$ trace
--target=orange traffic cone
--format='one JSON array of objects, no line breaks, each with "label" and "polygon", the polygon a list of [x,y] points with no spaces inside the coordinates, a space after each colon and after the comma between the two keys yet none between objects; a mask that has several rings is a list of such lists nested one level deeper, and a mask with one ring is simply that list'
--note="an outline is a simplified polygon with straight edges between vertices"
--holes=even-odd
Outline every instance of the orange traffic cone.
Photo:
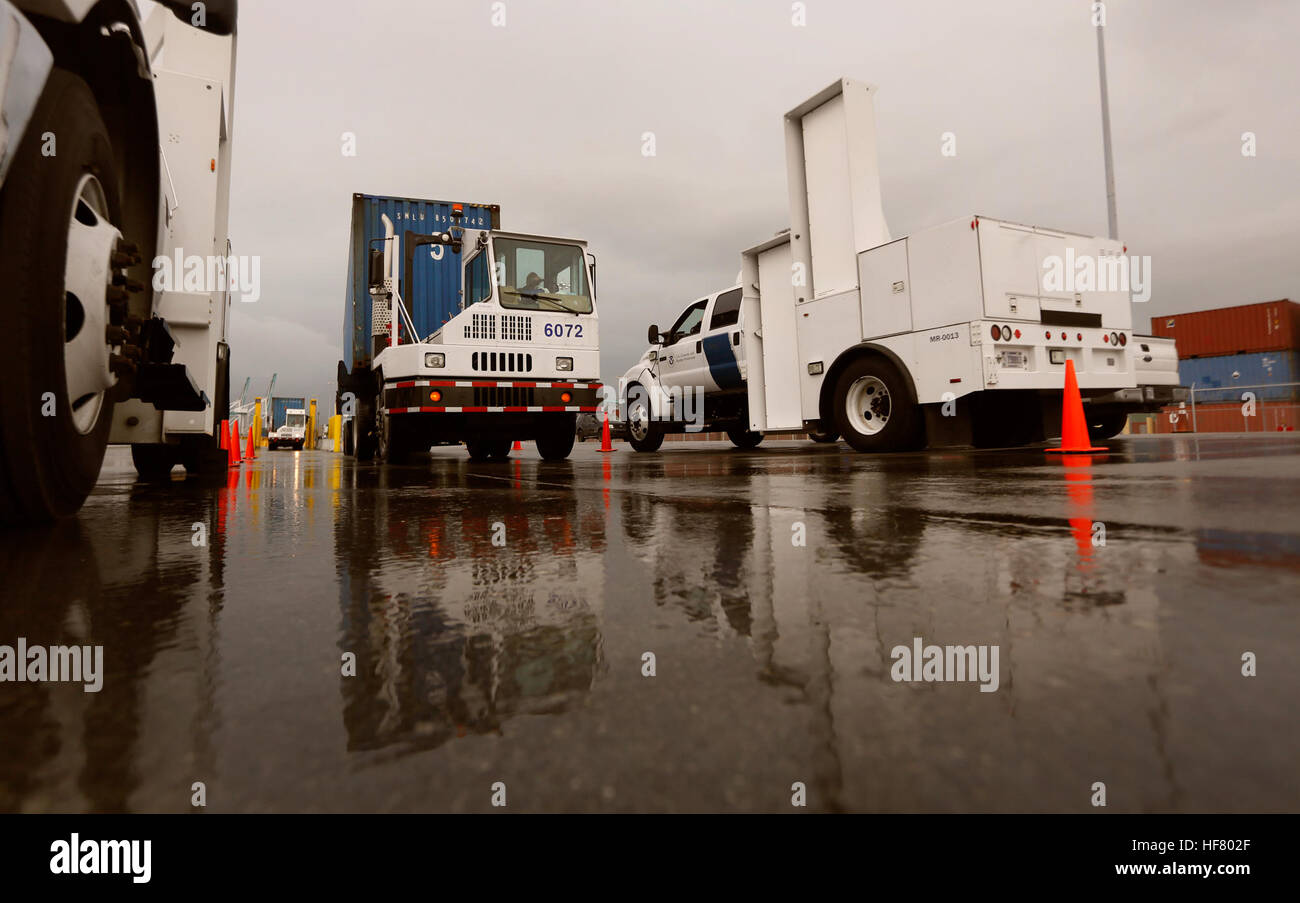
[{"label": "orange traffic cone", "polygon": [[608,411],[605,410],[602,428],[602,443],[599,452],[611,452],[615,449],[612,448],[609,421]]},{"label": "orange traffic cone", "polygon": [[1067,360],[1066,364],[1062,414],[1062,440],[1060,448],[1046,449],[1052,453],[1076,453],[1107,452],[1107,447],[1091,447],[1082,401],[1072,360]]},{"label": "orange traffic cone", "polygon": [[512,449],[514,451],[522,451],[522,445],[519,440],[515,440]]},{"label": "orange traffic cone", "polygon": [[247,441],[247,447],[244,456],[246,460],[256,460],[254,433],[250,428]]},{"label": "orange traffic cone", "polygon": [[238,422],[233,420],[230,424],[230,434],[228,442],[228,466],[235,467],[239,466],[241,462],[239,450]]}]

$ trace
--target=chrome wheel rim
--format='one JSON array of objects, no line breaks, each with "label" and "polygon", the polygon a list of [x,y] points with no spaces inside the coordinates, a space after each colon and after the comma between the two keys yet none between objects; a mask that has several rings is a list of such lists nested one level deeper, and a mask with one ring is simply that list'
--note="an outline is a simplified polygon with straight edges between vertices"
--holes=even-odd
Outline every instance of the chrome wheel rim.
[{"label": "chrome wheel rim", "polygon": [[873,376],[862,376],[849,387],[846,398],[846,415],[851,426],[859,433],[865,435],[875,435],[886,429],[891,413],[891,398],[888,388],[882,380]]},{"label": "chrome wheel rim", "polygon": [[78,186],[68,218],[67,252],[64,279],[64,339],[65,399],[74,426],[80,434],[89,434],[96,426],[106,393],[117,382],[109,367],[112,347],[106,338],[109,315],[107,290],[111,279],[110,256],[120,234],[108,219],[107,197],[97,177],[84,173]]}]

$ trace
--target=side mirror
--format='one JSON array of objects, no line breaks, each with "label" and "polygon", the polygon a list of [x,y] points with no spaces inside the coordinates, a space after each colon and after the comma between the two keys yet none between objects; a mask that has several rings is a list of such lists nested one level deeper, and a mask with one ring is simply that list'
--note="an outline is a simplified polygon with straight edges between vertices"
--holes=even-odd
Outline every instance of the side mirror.
[{"label": "side mirror", "polygon": [[651,324],[648,329],[648,343],[652,345],[658,345],[662,344],[662,338],[659,332],[657,325]]},{"label": "side mirror", "polygon": [[368,284],[370,289],[378,289],[383,287],[384,279],[384,268],[383,251],[373,248],[369,251],[368,272]]}]

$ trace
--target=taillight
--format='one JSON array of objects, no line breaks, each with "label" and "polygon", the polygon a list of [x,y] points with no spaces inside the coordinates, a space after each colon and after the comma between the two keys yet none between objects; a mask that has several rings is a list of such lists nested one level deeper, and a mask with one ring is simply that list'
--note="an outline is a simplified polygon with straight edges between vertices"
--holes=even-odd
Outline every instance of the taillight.
[{"label": "taillight", "polygon": [[1109,337],[1111,344],[1115,345],[1119,345],[1119,339],[1116,333],[1112,332]]},{"label": "taillight", "polygon": [[563,392],[560,397],[562,402],[568,404],[572,399],[571,394],[567,392]]},{"label": "taillight", "polygon": [[1126,334],[1120,333],[1119,336],[1119,342],[1121,346],[1126,346],[1127,342]]},{"label": "taillight", "polygon": [[1062,342],[1063,341],[1067,340],[1067,333],[1063,331],[1061,335]]},{"label": "taillight", "polygon": [[1014,337],[1017,339],[1021,338],[1021,332],[1019,329],[1015,329],[1014,332]]},{"label": "taillight", "polygon": [[1103,342],[1105,343],[1109,342],[1109,338],[1110,337],[1105,334],[1103,334]]},{"label": "taillight", "polygon": [[1082,341],[1083,340],[1082,333],[1077,333],[1076,337],[1078,341]]},{"label": "taillight", "polygon": [[996,324],[991,327],[990,331],[991,337],[994,341],[998,341],[1000,337],[1000,327]]},{"label": "taillight", "polygon": [[1050,331],[1046,331],[1045,334],[1045,339],[1050,340],[1052,335]]},{"label": "taillight", "polygon": [[429,397],[431,401],[436,402],[441,401],[441,393],[436,390],[430,392]]},{"label": "taillight", "polygon": [[1003,341],[1009,341],[1011,338],[1011,328],[1004,324],[1001,328],[1001,337]]}]

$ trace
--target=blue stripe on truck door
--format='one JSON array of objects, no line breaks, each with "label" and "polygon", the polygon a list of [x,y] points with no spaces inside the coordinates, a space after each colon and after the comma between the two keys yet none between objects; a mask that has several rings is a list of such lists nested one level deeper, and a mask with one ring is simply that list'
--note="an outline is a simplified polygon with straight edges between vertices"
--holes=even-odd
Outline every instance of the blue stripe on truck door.
[{"label": "blue stripe on truck door", "polygon": [[708,363],[710,374],[721,390],[739,388],[744,385],[731,344],[730,331],[705,337],[702,341],[702,347]]}]

